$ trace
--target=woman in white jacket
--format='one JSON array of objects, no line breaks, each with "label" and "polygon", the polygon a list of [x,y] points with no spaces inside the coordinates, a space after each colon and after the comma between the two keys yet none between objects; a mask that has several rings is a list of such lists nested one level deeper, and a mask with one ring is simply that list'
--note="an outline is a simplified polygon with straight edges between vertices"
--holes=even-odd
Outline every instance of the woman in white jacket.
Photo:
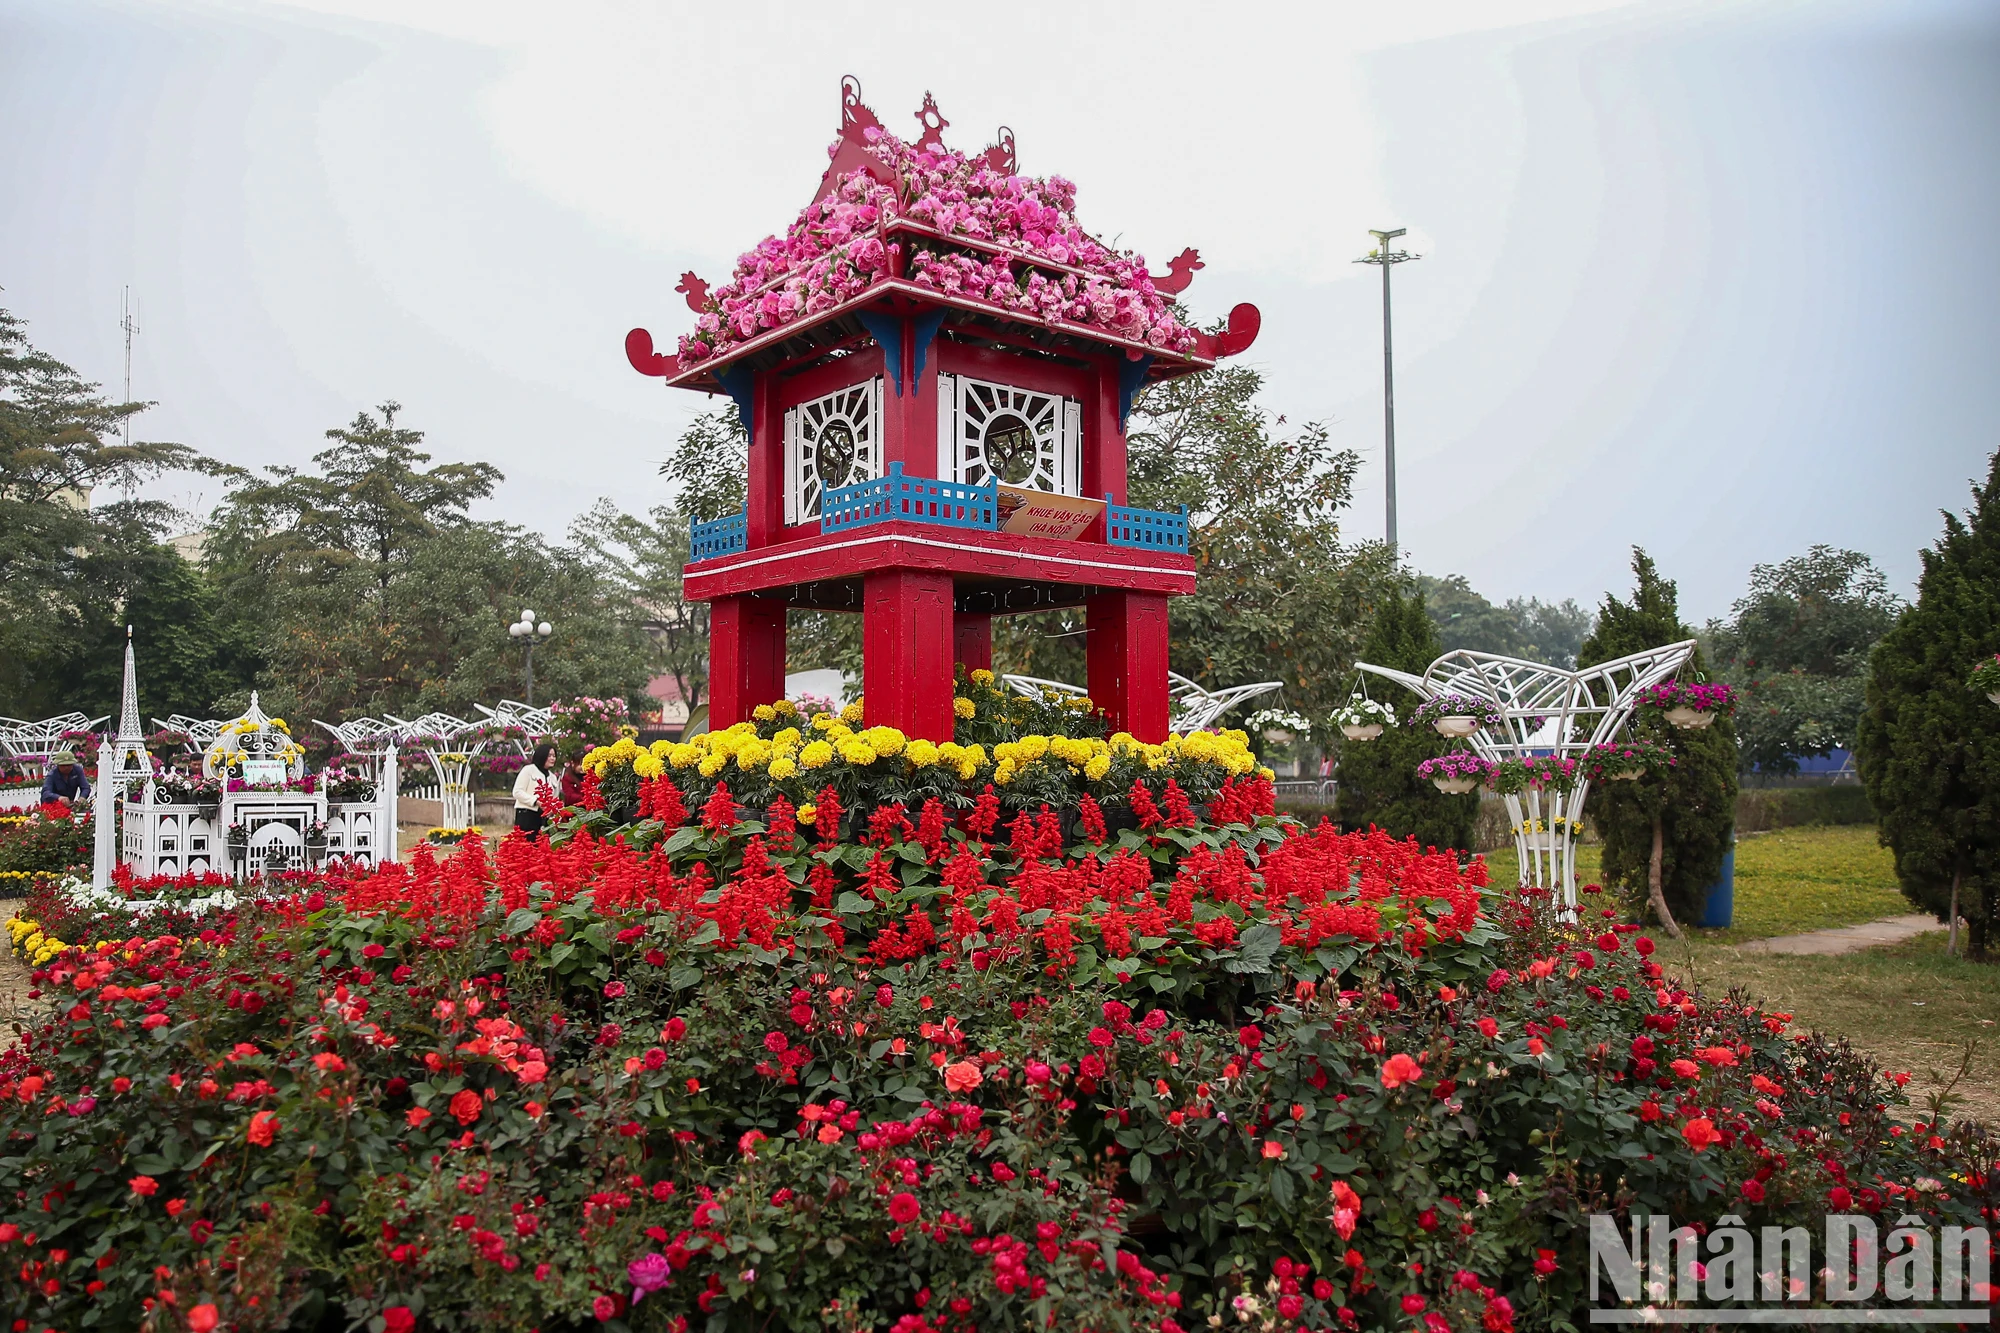
[{"label": "woman in white jacket", "polygon": [[513,789],[514,817],[515,827],[524,832],[530,840],[537,839],[545,821],[539,805],[542,790],[556,791],[556,780],[549,772],[555,747],[552,743],[544,742],[536,746],[518,774]]}]

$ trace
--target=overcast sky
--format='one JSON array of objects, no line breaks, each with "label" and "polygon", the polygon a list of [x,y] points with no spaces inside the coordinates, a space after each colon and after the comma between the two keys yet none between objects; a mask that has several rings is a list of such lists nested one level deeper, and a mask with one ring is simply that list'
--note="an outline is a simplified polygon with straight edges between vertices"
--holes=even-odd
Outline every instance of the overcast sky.
[{"label": "overcast sky", "polygon": [[358,410],[393,397],[439,459],[489,459],[508,476],[486,513],[557,532],[601,494],[636,509],[664,498],[654,467],[700,396],[670,393],[626,366],[623,333],[645,324],[667,345],[691,318],[673,287],[683,269],[723,281],[736,254],[787,223],[815,188],[848,72],[889,127],[907,133],[926,88],[936,94],[958,147],[982,147],[1002,122],[1015,129],[1023,170],[1077,180],[1084,224],[1155,260],[1196,245],[1207,264],[1186,297],[1203,318],[1250,299],[1265,313],[1255,348],[1273,412],[1323,421],[1366,461],[1349,533],[1382,534],[1380,306],[1377,270],[1353,264],[1373,227],[1410,226],[1426,257],[1395,270],[1401,538],[1419,569],[1463,573],[1488,596],[1596,599],[1627,584],[1630,545],[1654,552],[1693,620],[1725,612],[1750,567],[1825,542],[1869,552],[1907,592],[1925,546],[1999,441],[2000,6],[1985,0],[1837,3],[1496,0],[1422,4],[701,5],[334,0],[294,5],[0,0],[0,304],[29,320],[36,343],[115,389],[122,376],[119,294],[130,283],[141,304],[133,393],[158,402],[143,430],[243,464],[301,463]]}]

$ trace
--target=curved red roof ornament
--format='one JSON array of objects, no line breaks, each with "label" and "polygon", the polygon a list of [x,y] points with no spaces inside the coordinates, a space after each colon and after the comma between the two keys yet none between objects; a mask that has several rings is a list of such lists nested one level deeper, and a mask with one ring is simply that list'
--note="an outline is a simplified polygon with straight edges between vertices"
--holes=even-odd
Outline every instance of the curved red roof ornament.
[{"label": "curved red roof ornament", "polygon": [[893,171],[867,150],[869,131],[879,133],[882,127],[874,112],[861,101],[861,86],[853,76],[844,76],[842,80],[842,118],[838,137],[828,150],[831,160],[813,197],[815,203],[832,192],[841,178],[863,169],[882,184],[893,186],[897,183]]},{"label": "curved red roof ornament", "polygon": [[684,295],[688,307],[698,315],[705,312],[709,298],[709,284],[691,271],[684,273],[674,290]]},{"label": "curved red roof ornament", "polygon": [[671,377],[678,374],[681,368],[676,356],[655,352],[651,333],[643,328],[634,328],[626,335],[625,348],[629,363],[641,374],[656,377]]},{"label": "curved red roof ornament", "polygon": [[1010,128],[1003,125],[999,129],[996,143],[985,150],[983,157],[986,166],[994,172],[1010,176],[1018,174],[1018,165],[1014,135]]},{"label": "curved red roof ornament", "polygon": [[1227,326],[1220,334],[1196,333],[1196,353],[1204,358],[1217,359],[1236,355],[1248,349],[1254,342],[1261,328],[1261,314],[1254,304],[1240,303],[1231,310]]},{"label": "curved red roof ornament", "polygon": [[1167,276],[1148,275],[1155,290],[1168,295],[1181,293],[1191,284],[1195,272],[1205,267],[1199,258],[1199,252],[1193,248],[1187,248],[1170,262]]}]

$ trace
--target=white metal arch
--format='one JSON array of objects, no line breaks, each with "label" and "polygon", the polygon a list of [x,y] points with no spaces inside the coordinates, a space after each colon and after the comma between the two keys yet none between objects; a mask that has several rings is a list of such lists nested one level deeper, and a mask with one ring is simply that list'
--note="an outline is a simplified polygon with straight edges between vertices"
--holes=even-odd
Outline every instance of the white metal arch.
[{"label": "white metal arch", "polygon": [[[1362,662],[1356,667],[1405,686],[1425,700],[1450,694],[1483,698],[1501,709],[1500,722],[1476,730],[1467,740],[1474,752],[1496,763],[1539,753],[1578,757],[1594,745],[1609,743],[1626,725],[1640,691],[1674,677],[1691,656],[1697,642],[1687,640],[1574,670],[1493,654],[1460,649],[1440,656],[1419,676]],[[1584,779],[1569,793],[1531,791],[1504,798],[1514,831],[1521,884],[1560,890],[1564,911],[1574,910],[1576,900],[1574,830],[1580,827],[1589,785]]]},{"label": "white metal arch", "polygon": [[443,824],[452,828],[472,827],[475,814],[475,802],[470,783],[471,762],[482,753],[488,741],[470,735],[487,724],[485,719],[469,720],[434,711],[412,721],[385,714],[386,721],[394,725],[400,742],[423,750],[439,782]]},{"label": "white metal arch", "polygon": [[[1242,685],[1212,692],[1189,678],[1169,672],[1169,700],[1172,710],[1169,725],[1170,732],[1184,734],[1208,728],[1231,709],[1252,698],[1282,688],[1282,682],[1273,681]],[[1014,690],[1030,698],[1038,698],[1044,689],[1082,697],[1088,692],[1082,687],[1064,682],[1010,673],[1001,678]]]}]

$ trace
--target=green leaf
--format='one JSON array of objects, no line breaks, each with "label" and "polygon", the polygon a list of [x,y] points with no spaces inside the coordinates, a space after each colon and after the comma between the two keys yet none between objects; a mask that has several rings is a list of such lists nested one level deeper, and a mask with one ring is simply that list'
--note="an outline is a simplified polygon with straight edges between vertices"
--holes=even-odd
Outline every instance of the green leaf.
[{"label": "green leaf", "polygon": [[1153,1161],[1149,1154],[1137,1153],[1129,1160],[1129,1174],[1134,1183],[1144,1185],[1150,1180],[1153,1168]]},{"label": "green leaf", "polygon": [[540,913],[532,907],[522,907],[516,909],[507,916],[503,929],[505,934],[512,936],[524,934],[538,925],[542,918]]},{"label": "green leaf", "polygon": [[717,922],[713,920],[707,920],[689,943],[698,946],[714,942],[720,938],[721,934],[720,928]]},{"label": "green leaf", "polygon": [[1269,971],[1282,938],[1280,927],[1267,923],[1260,923],[1244,931],[1239,937],[1237,955],[1225,960],[1223,966],[1225,971],[1240,974],[1261,974]]},{"label": "green leaf", "polygon": [[1281,1210],[1289,1210],[1296,1195],[1296,1182],[1291,1172],[1280,1166],[1273,1171],[1270,1181],[1270,1190],[1273,1201]]},{"label": "green leaf", "polygon": [[836,909],[844,915],[866,914],[874,910],[876,904],[852,891],[842,891],[836,902]]},{"label": "green leaf", "polygon": [[671,987],[676,990],[687,989],[698,985],[705,975],[699,967],[683,964],[673,968],[669,976]]},{"label": "green leaf", "polygon": [[688,848],[703,834],[699,825],[687,825],[678,829],[661,844],[661,849],[670,857]]}]

